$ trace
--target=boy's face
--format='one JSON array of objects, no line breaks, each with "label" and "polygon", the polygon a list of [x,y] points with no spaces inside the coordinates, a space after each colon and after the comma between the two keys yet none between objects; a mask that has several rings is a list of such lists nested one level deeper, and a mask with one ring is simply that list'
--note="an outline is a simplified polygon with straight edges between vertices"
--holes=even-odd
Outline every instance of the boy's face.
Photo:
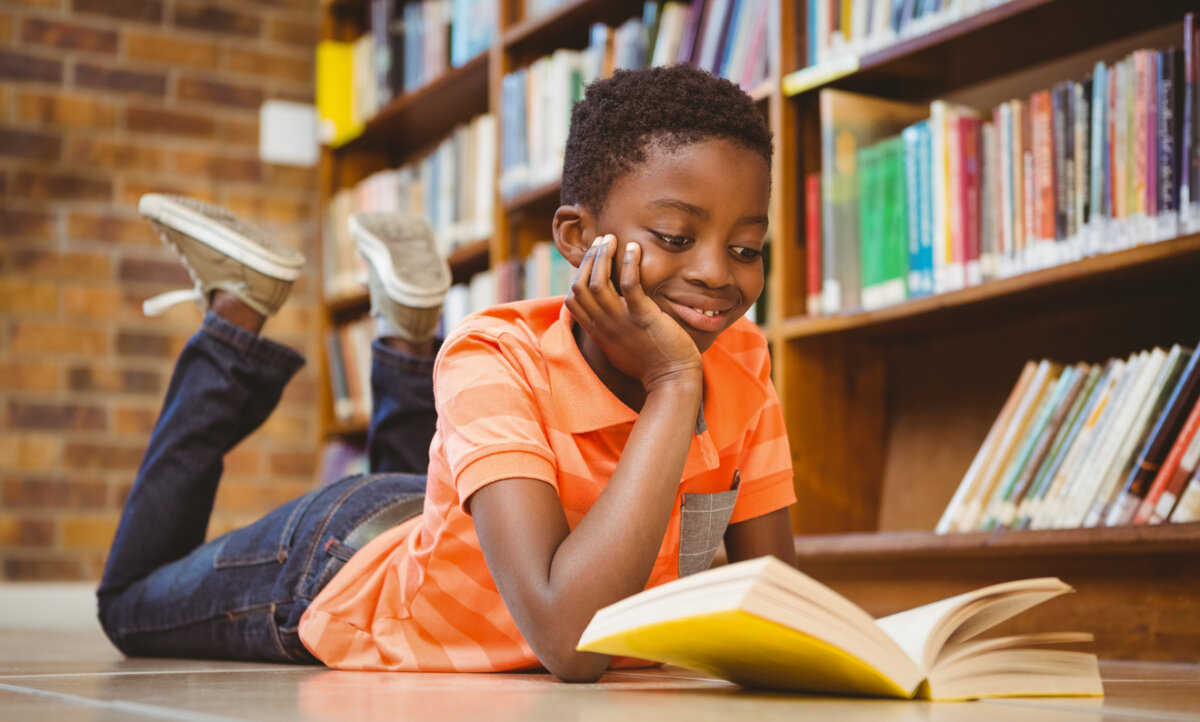
[{"label": "boy's face", "polygon": [[629,242],[637,242],[642,249],[641,283],[646,295],[691,336],[700,352],[707,351],[719,334],[747,312],[765,286],[762,253],[768,226],[769,167],[758,154],[723,139],[709,139],[677,149],[651,150],[647,161],[616,181],[589,235],[585,230],[584,241],[590,244],[592,237],[613,233],[620,247]]}]

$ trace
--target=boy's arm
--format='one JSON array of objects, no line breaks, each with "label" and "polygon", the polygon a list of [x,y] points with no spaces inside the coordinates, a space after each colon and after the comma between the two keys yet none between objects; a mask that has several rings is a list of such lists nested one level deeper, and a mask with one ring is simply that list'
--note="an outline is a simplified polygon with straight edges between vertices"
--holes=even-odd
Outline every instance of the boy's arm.
[{"label": "boy's arm", "polygon": [[796,563],[794,541],[789,514],[786,507],[764,515],[729,525],[724,536],[727,558],[730,563],[751,559],[766,555],[772,555],[795,567]]},{"label": "boy's arm", "polygon": [[573,316],[617,368],[643,383],[647,396],[616,468],[594,505],[572,531],[553,486],[532,479],[507,479],[481,487],[470,499],[470,509],[489,570],[513,618],[537,657],[550,672],[567,681],[594,681],[607,669],[608,656],[574,650],[581,633],[598,609],[642,590],[648,580],[670,518],[701,401],[702,371],[699,353],[689,336],[643,294],[638,273],[640,254],[635,246],[625,253],[620,279],[623,297],[618,295],[607,274],[614,251],[615,239],[591,248],[585,257],[567,302]]}]

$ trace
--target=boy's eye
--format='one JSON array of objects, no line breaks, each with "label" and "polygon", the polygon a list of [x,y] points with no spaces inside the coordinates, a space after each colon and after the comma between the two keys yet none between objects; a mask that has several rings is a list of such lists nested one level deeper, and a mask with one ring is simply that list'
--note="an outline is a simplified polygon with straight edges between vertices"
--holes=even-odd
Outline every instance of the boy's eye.
[{"label": "boy's eye", "polygon": [[731,251],[740,259],[746,261],[753,261],[759,259],[762,255],[762,251],[746,247],[738,246],[732,246]]},{"label": "boy's eye", "polygon": [[651,234],[669,246],[676,247],[682,247],[688,245],[691,241],[690,237],[673,235],[661,233],[655,231],[651,231]]}]

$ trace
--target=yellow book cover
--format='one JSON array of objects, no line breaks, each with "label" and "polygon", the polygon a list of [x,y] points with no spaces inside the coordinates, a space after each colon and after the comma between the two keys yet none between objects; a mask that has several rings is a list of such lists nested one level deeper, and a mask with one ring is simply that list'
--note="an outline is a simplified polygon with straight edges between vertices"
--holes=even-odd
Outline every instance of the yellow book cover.
[{"label": "yellow book cover", "polygon": [[712,569],[645,591],[598,611],[580,639],[579,650],[647,659],[699,671],[749,687],[894,698],[965,699],[996,696],[1065,695],[1103,695],[1096,656],[1087,652],[1041,649],[1045,646],[1091,641],[1090,633],[1052,632],[977,640],[977,635],[1034,606],[1073,590],[1057,578],[1036,578],[996,584],[876,620],[848,599],[771,556]]},{"label": "yellow book cover", "polygon": [[353,91],[354,55],[354,43],[326,40],[318,42],[316,57],[316,104],[321,125],[320,134],[322,142],[336,148],[357,136],[362,132],[362,124],[355,119]]}]

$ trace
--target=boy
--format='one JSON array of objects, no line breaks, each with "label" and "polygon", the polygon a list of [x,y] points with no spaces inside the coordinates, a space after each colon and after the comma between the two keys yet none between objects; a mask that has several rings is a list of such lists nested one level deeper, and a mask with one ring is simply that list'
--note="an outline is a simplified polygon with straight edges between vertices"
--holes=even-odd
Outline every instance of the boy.
[{"label": "boy", "polygon": [[[771,149],[770,132],[748,97],[730,83],[682,66],[623,72],[592,84],[573,114],[553,235],[557,248],[579,270],[567,299],[539,299],[501,306],[469,318],[442,345],[434,372],[438,411],[421,514],[408,519],[419,477],[386,475],[387,492],[377,497],[359,489],[376,483],[350,479],[304,497],[249,528],[189,551],[181,559],[107,583],[125,565],[111,561],[101,591],[101,615],[113,640],[126,652],[192,654],[323,662],[340,669],[494,671],[543,667],[565,681],[596,680],[610,664],[609,657],[575,651],[575,642],[595,611],[637,591],[707,567],[722,538],[731,561],[770,553],[795,562],[786,508],[794,499],[785,430],[770,378],[765,338],[743,315],[762,292]],[[245,573],[244,587],[271,587],[244,600],[226,592],[184,620],[177,608],[193,606],[187,591],[162,590],[138,601],[138,588],[177,578],[200,594],[203,579],[230,571]],[[134,621],[164,605],[176,606],[175,619],[123,632],[107,615]],[[233,345],[266,357],[282,352],[244,328]],[[354,551],[374,530],[359,533],[378,506],[386,529]],[[373,275],[388,276],[384,254],[366,254]],[[327,498],[371,496],[349,512]],[[349,559],[339,571],[323,560],[331,550]],[[266,415],[261,412],[237,425],[243,436]],[[149,482],[145,464],[130,500]],[[211,508],[211,492],[196,507]],[[282,389],[283,372],[270,382]],[[197,634],[179,641],[191,625]]]}]

